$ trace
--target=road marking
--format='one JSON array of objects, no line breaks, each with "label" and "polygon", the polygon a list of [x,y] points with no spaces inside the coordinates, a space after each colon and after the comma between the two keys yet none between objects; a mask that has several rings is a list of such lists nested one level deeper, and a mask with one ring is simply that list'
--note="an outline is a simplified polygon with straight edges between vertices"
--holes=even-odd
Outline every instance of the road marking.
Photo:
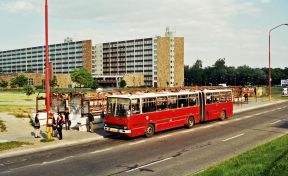
[{"label": "road marking", "polygon": [[153,165],[154,164],[155,164],[165,161],[172,159],[174,157],[171,157],[164,159],[153,162],[149,164],[144,165],[133,169],[127,170],[126,173],[128,173],[142,168]]},{"label": "road marking", "polygon": [[264,114],[262,113],[258,113],[253,115],[255,115],[256,116]]},{"label": "road marking", "polygon": [[186,130],[179,132],[182,133],[186,133],[191,132],[196,130],[198,128],[194,128],[192,129]]},{"label": "road marking", "polygon": [[58,162],[66,160],[66,158],[64,158],[60,159],[51,161],[47,161],[46,163],[46,161],[42,162],[41,166],[42,165],[44,165]]},{"label": "road marking", "polygon": [[225,121],[217,122],[222,125],[224,124],[227,124],[234,121],[238,121],[235,119],[227,121]]},{"label": "road marking", "polygon": [[208,128],[215,126],[215,124],[213,125],[207,125],[199,128],[203,129]]},{"label": "road marking", "polygon": [[97,150],[93,152],[89,152],[92,154],[98,153],[106,151],[112,150],[112,147],[104,149],[100,150]]},{"label": "road marking", "polygon": [[275,121],[269,124],[275,124],[283,120],[278,120],[276,121]]},{"label": "road marking", "polygon": [[233,121],[239,121],[243,119],[240,118],[236,118],[238,119],[234,119]]},{"label": "road marking", "polygon": [[225,142],[230,140],[241,136],[245,134],[246,133],[244,133],[237,135],[223,140],[221,141]]},{"label": "road marking", "polygon": [[249,116],[245,116],[240,119],[247,119],[253,117],[252,115],[247,115]]},{"label": "road marking", "polygon": [[146,142],[146,140],[142,140],[135,142],[127,144],[130,145],[135,145],[141,143]]},{"label": "road marking", "polygon": [[158,137],[160,139],[172,136],[172,134],[167,134],[169,135],[165,135]]}]

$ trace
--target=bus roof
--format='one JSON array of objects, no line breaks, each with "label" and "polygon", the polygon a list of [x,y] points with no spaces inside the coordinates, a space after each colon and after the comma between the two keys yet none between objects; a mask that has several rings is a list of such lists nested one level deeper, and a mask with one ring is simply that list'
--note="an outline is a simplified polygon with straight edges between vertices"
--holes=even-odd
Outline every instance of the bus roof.
[{"label": "bus roof", "polygon": [[127,98],[131,99],[138,98],[149,98],[156,97],[171,96],[182,95],[193,94],[197,94],[200,92],[198,91],[193,92],[189,91],[182,91],[184,92],[180,91],[182,92],[166,92],[150,93],[136,94],[132,94],[131,96],[131,94],[115,95],[108,96],[108,98]]},{"label": "bus roof", "polygon": [[223,92],[230,92],[233,90],[227,89],[219,89],[215,90],[204,90],[205,93],[210,93]]}]

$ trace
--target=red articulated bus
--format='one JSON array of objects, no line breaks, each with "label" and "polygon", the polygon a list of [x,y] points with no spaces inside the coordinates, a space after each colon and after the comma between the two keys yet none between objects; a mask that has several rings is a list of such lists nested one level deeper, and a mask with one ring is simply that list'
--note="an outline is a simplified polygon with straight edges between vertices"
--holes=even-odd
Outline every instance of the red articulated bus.
[{"label": "red articulated bus", "polygon": [[122,134],[131,137],[144,135],[147,137],[151,137],[156,132],[186,125],[189,129],[196,123],[218,119],[224,120],[225,118],[233,115],[232,90],[202,90],[204,91],[186,92],[174,92],[152,93],[148,93],[136,95],[118,95],[108,96],[107,103],[107,114],[104,121],[104,130],[109,132]]}]

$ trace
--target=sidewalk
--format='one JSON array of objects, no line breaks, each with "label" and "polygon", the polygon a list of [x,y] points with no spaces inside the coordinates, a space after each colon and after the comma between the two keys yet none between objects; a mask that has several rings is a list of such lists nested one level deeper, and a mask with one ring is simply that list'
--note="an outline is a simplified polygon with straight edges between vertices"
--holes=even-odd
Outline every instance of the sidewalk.
[{"label": "sidewalk", "polygon": [[108,135],[103,129],[99,129],[94,133],[84,132],[80,132],[77,130],[72,129],[70,130],[65,130],[65,128],[63,125],[63,139],[59,140],[55,137],[51,137],[55,141],[44,143],[39,140],[46,138],[45,126],[41,126],[40,130],[40,134],[41,138],[34,138],[34,128],[30,124],[30,119],[24,118],[17,118],[7,113],[0,113],[0,119],[6,121],[7,131],[5,132],[0,132],[0,143],[12,141],[16,141],[29,142],[34,145],[27,145],[17,148],[15,148],[10,150],[0,151],[0,159],[8,157],[36,152],[43,151],[55,148],[68,146],[100,140],[102,140]]},{"label": "sidewalk", "polygon": [[250,110],[271,105],[283,102],[286,100],[272,100],[270,103],[268,97],[258,98],[253,97],[249,97],[249,99],[248,103],[244,102],[240,103],[241,102],[235,103],[234,104],[234,111],[233,109],[234,114],[240,113],[241,112]]},{"label": "sidewalk", "polygon": [[[11,141],[20,141],[33,143],[33,145],[28,145],[16,148],[10,150],[0,151],[0,159],[8,157],[36,152],[43,151],[55,148],[69,146],[105,139],[109,135],[102,129],[98,129],[95,133],[81,132],[77,130],[67,130],[63,129],[63,140],[58,140],[57,138],[52,142],[44,143],[39,141],[46,137],[45,131],[45,127],[41,125],[41,138],[34,138],[34,128],[29,124],[29,119],[25,119],[17,118],[7,113],[0,113],[0,119],[5,121],[7,128],[7,132],[0,133],[1,135],[0,139],[0,143]],[[245,111],[267,106],[278,103],[285,102],[283,101],[275,101],[269,102],[268,98],[257,98],[257,102],[255,98],[249,98],[249,103],[238,103],[234,104],[234,114],[239,113]]]}]

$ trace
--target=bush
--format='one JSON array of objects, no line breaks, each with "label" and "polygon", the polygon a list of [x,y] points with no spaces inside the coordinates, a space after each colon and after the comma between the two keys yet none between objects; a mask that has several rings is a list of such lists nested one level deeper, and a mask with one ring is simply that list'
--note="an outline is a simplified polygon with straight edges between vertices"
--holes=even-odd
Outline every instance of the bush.
[{"label": "bush", "polygon": [[16,86],[20,87],[23,87],[28,84],[28,78],[23,75],[20,75],[15,78],[11,80],[10,86],[13,88],[18,87]]},{"label": "bush", "polygon": [[29,85],[25,86],[24,90],[27,96],[29,96],[33,94],[35,94],[35,90],[33,86],[32,85]]},{"label": "bush", "polygon": [[91,89],[97,89],[99,86],[97,81],[95,80],[93,81],[92,81],[91,85]]},{"label": "bush", "polygon": [[1,81],[0,83],[0,87],[6,88],[8,86],[8,82],[6,81]]},{"label": "bush", "polygon": [[121,80],[119,84],[120,87],[123,88],[127,85],[125,80]]}]

